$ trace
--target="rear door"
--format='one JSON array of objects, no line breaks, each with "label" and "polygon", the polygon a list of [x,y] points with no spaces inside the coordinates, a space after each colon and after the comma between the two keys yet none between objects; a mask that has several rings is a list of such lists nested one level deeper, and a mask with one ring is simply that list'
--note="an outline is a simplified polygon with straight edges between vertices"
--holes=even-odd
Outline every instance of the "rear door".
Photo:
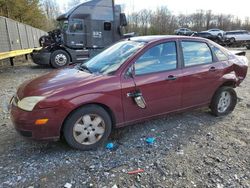
[{"label": "rear door", "polygon": [[[181,72],[178,68],[177,59],[176,41],[172,42],[166,42],[152,47],[140,56],[131,66],[134,66],[135,72],[134,78],[128,77],[122,78],[122,92],[124,115],[126,122],[131,122],[153,116],[163,114],[168,112],[173,111],[181,107],[181,90],[182,84],[180,80]],[[143,109],[137,106],[132,97],[128,97],[128,93],[129,94],[133,93],[139,90],[146,102],[146,107],[147,108]]]},{"label": "rear door", "polygon": [[214,56],[208,44],[204,42],[183,40],[179,43],[182,49],[183,57],[183,65],[182,80],[183,84],[182,107],[185,108],[202,105],[210,103],[212,97],[215,91],[218,86],[219,80],[223,72],[222,65],[221,67],[221,62],[216,61]]}]

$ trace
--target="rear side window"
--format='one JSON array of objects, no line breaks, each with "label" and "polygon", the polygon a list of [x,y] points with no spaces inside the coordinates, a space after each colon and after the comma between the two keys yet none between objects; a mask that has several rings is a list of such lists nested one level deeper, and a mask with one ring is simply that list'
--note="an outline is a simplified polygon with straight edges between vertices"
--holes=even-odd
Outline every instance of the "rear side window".
[{"label": "rear side window", "polygon": [[137,75],[141,75],[165,71],[176,69],[177,65],[177,61],[176,44],[175,42],[167,42],[153,47],[146,51],[135,63],[135,74]]},{"label": "rear side window", "polygon": [[184,59],[184,63],[185,67],[187,67],[197,65],[212,63],[212,56],[211,51],[207,44],[203,42],[184,41],[180,43],[182,44],[182,46]]},{"label": "rear side window", "polygon": [[212,46],[212,49],[216,56],[219,61],[227,61],[228,59],[227,55],[225,55],[225,53],[218,48],[214,46]]}]

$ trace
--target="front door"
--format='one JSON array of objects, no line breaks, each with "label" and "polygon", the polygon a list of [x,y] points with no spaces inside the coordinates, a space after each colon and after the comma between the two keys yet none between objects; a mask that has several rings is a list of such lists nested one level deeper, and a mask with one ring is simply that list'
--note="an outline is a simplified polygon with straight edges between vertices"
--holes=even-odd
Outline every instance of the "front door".
[{"label": "front door", "polygon": [[73,48],[82,48],[86,46],[85,34],[84,29],[84,20],[80,19],[74,19],[69,22],[69,28],[67,32],[64,40],[65,40],[67,46]]},{"label": "front door", "polygon": [[[167,42],[157,45],[156,45],[149,49],[141,56],[134,62],[134,74],[133,78],[129,76],[121,79],[122,85],[122,93],[124,114],[124,118],[127,123],[162,114],[173,111],[181,107],[181,92],[182,84],[180,80],[181,70],[178,69],[177,58],[176,42]],[[144,109],[140,108],[134,101],[133,98],[128,95],[137,91],[139,91],[142,95],[146,103],[146,108]]]}]

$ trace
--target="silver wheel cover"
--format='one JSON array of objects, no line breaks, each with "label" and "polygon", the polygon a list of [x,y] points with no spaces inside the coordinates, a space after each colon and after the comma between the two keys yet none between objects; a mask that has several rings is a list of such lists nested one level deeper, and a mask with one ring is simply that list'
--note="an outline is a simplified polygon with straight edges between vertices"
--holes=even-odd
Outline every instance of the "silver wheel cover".
[{"label": "silver wheel cover", "polygon": [[224,113],[229,107],[231,103],[231,94],[227,91],[223,91],[220,96],[220,97],[217,107],[219,113]]},{"label": "silver wheel cover", "polygon": [[79,144],[86,145],[91,145],[96,143],[103,137],[105,130],[105,123],[101,116],[100,116],[96,114],[87,114],[78,119],[77,121],[74,125],[73,130],[73,134],[74,138]]}]

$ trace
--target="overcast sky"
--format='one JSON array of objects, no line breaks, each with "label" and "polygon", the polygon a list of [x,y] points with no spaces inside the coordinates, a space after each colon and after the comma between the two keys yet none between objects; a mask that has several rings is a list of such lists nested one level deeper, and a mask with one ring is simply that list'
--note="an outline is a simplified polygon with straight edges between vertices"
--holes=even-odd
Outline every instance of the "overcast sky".
[{"label": "overcast sky", "polygon": [[[250,0],[239,0],[235,1],[225,0],[174,0],[115,0],[115,3],[124,5],[125,8],[125,12],[128,13],[133,11],[137,11],[145,8],[154,10],[158,7],[163,6],[167,6],[170,11],[175,14],[184,13],[184,14],[188,13],[192,13],[199,9],[208,10],[212,10],[213,13],[217,13],[230,14],[237,16],[243,19],[246,17],[250,17]],[[66,6],[70,0],[57,0],[58,2],[61,6],[61,10],[65,9]],[[81,0],[83,2],[87,0]]]}]

